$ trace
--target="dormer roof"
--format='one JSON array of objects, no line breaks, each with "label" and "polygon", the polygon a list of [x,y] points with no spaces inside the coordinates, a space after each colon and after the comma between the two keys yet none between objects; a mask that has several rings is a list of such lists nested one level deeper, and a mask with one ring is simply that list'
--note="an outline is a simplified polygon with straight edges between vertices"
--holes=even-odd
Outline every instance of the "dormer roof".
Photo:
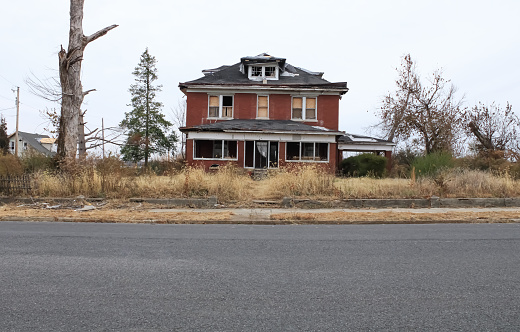
[{"label": "dormer roof", "polygon": [[267,64],[269,63],[278,64],[279,68],[283,70],[285,67],[286,59],[284,58],[280,58],[272,56],[266,53],[262,53],[260,54],[255,56],[251,56],[243,57],[240,59],[242,65],[247,66],[258,64]]}]

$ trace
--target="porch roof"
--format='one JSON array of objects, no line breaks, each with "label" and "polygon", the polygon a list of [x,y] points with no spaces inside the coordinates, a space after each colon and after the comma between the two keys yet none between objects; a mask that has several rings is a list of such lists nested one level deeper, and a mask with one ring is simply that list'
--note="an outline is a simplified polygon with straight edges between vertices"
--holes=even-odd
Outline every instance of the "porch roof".
[{"label": "porch roof", "polygon": [[213,123],[189,127],[184,127],[180,128],[181,132],[199,131],[228,132],[253,132],[276,133],[284,133],[301,134],[305,133],[327,135],[340,136],[345,134],[344,132],[332,130],[322,127],[309,125],[299,122],[288,120],[267,120],[245,119],[232,119],[234,120],[221,121]]}]

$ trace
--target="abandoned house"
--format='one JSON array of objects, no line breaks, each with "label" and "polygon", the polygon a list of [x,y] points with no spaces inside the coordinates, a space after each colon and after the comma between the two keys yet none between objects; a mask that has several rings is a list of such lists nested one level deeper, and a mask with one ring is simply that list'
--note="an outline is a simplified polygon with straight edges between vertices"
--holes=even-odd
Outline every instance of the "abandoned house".
[{"label": "abandoned house", "polygon": [[232,162],[239,167],[254,169],[264,169],[277,168],[284,165],[302,163],[313,163],[321,165],[334,172],[337,168],[344,151],[356,150],[357,145],[360,151],[384,152],[389,158],[393,143],[362,136],[347,135],[338,128],[340,99],[348,90],[346,82],[331,83],[323,78],[323,73],[311,71],[290,65],[285,59],[272,56],[264,53],[256,56],[244,57],[236,64],[203,71],[204,77],[178,85],[187,98],[186,126],[179,129],[187,135],[186,148],[186,157],[188,165],[201,166],[207,169]]}]

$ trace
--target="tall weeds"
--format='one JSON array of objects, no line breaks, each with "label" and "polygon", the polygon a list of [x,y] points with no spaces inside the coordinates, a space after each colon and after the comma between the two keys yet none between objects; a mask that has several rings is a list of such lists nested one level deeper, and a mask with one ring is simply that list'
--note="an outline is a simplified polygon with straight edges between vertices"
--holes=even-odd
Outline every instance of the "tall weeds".
[{"label": "tall weeds", "polygon": [[178,197],[198,197],[217,196],[220,202],[246,202],[251,200],[280,199],[287,196],[293,197],[319,199],[364,198],[421,198],[435,195],[443,197],[520,197],[520,181],[509,175],[507,171],[499,173],[462,169],[445,170],[434,176],[421,176],[417,180],[388,178],[384,179],[365,178],[338,178],[319,167],[313,165],[280,169],[272,171],[266,180],[254,181],[244,171],[231,166],[226,166],[214,173],[207,173],[202,169],[189,167],[164,176],[159,176],[153,173],[139,175],[134,169],[124,167],[115,160],[109,160],[104,163],[89,161],[81,165],[62,165],[60,171],[41,171],[33,174],[33,181],[36,185],[32,195],[58,197],[56,196],[70,197],[81,195],[88,197],[124,198],[135,197],[165,198]]}]

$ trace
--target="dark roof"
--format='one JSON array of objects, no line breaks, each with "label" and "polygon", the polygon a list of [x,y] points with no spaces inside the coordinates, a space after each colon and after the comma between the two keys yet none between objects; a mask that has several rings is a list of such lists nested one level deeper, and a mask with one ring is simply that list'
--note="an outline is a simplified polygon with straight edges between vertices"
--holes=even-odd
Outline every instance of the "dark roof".
[{"label": "dark roof", "polygon": [[348,134],[348,133],[338,138],[338,143],[357,144],[375,144],[373,143],[384,144],[394,145],[396,144],[391,141],[372,137],[353,134]]},{"label": "dark roof", "polygon": [[[50,136],[46,135],[35,134],[19,131],[18,132],[19,139],[21,139],[26,142],[33,148],[37,151],[48,156],[54,156],[55,152],[52,152],[43,146],[39,141],[40,139],[45,138],[50,138],[48,137]],[[8,137],[10,138],[15,136],[15,132]]]},{"label": "dark roof", "polygon": [[266,53],[263,53],[256,56],[249,56],[243,57],[240,59],[242,64],[247,65],[252,65],[260,63],[277,63],[280,67],[283,70],[285,66],[286,59],[284,58],[280,58],[272,56]]},{"label": "dark roof", "polygon": [[289,120],[267,120],[245,119],[234,119],[232,120],[222,121],[209,124],[180,128],[181,132],[198,131],[214,131],[218,132],[227,131],[247,131],[270,132],[306,133],[340,135],[344,133],[327,129],[323,127],[313,126],[298,122]]},{"label": "dark roof", "polygon": [[[178,84],[181,89],[191,86],[202,85],[234,85],[279,87],[283,86],[304,88],[308,87],[340,90],[343,94],[348,91],[347,82],[342,82],[332,83],[322,78],[323,72],[314,72],[301,68],[293,66],[285,62],[285,59],[270,56],[265,53],[257,56],[241,58],[241,62],[228,66],[224,65],[214,69],[209,69],[203,70],[204,76],[198,79]],[[268,80],[265,85],[260,81],[253,81],[248,78],[247,70],[243,69],[243,63],[252,64],[260,62],[268,62],[274,60],[280,67],[280,72],[278,80]]]}]

